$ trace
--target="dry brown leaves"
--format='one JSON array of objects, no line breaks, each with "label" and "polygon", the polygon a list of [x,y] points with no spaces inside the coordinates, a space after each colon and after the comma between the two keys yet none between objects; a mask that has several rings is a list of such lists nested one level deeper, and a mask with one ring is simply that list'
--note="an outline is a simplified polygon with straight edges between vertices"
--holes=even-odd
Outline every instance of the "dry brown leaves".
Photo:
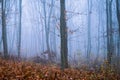
[{"label": "dry brown leaves", "polygon": [[120,80],[120,76],[117,75],[113,73],[110,73],[106,74],[105,72],[97,73],[96,73],[93,71],[80,70],[74,69],[66,69],[63,71],[61,71],[58,67],[54,66],[45,66],[38,64],[26,62],[19,62],[4,60],[0,59],[0,80]]}]

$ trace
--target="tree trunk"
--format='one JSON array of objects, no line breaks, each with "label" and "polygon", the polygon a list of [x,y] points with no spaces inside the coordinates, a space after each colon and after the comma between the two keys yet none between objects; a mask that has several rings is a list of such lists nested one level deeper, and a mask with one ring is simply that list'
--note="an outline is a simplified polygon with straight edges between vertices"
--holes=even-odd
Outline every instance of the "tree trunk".
[{"label": "tree trunk", "polygon": [[18,35],[18,56],[20,59],[21,49],[21,23],[22,11],[22,0],[19,0],[19,22]]},{"label": "tree trunk", "polygon": [[46,6],[46,0],[44,0],[43,2],[44,14],[44,18],[45,16],[44,21],[45,28],[46,40],[46,45],[48,53],[48,57],[50,61],[51,59],[50,55],[51,57],[50,52],[49,37],[49,27],[47,25],[47,19]]},{"label": "tree trunk", "polygon": [[119,27],[118,30],[118,36],[119,34],[118,39],[118,52],[117,56],[120,56],[120,1],[118,0],[116,0],[116,2],[117,14],[118,26]]},{"label": "tree trunk", "polygon": [[112,0],[106,0],[106,15],[107,19],[106,17],[107,25],[107,58],[108,64],[112,65],[111,64],[112,56],[114,52],[113,38],[112,24]]},{"label": "tree trunk", "polygon": [[6,0],[2,0],[2,32],[3,46],[4,54],[4,58],[7,58],[8,56],[8,50],[7,39],[7,35],[6,24],[6,20],[5,7]]},{"label": "tree trunk", "polygon": [[91,4],[91,0],[88,0],[88,17],[87,15],[88,19],[88,37],[87,41],[88,39],[87,46],[87,63],[89,67],[90,56],[91,52],[91,9],[92,5]]},{"label": "tree trunk", "polygon": [[[118,26],[118,38],[117,43],[118,41],[117,48],[118,48],[117,51],[118,49],[117,54],[117,66],[118,68],[120,65],[120,0],[116,0],[116,4],[117,14]],[[119,67],[118,70],[119,69],[120,69]]]},{"label": "tree trunk", "polygon": [[65,8],[65,0],[60,0],[60,13],[61,11],[60,18],[60,27],[61,41],[61,69],[64,70],[64,68],[68,68],[68,54],[67,41],[67,32],[66,21],[66,17],[65,13],[66,15]]}]

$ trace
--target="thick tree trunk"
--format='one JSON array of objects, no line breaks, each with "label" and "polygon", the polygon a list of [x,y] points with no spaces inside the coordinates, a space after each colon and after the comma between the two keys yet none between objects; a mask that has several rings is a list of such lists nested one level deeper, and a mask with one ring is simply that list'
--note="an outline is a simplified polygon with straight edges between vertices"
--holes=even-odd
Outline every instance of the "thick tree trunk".
[{"label": "thick tree trunk", "polygon": [[68,54],[67,41],[67,33],[66,20],[65,21],[66,16],[65,13],[66,15],[65,8],[65,0],[60,0],[60,13],[61,11],[60,18],[60,27],[61,41],[61,67],[62,71],[64,68],[68,68]]}]

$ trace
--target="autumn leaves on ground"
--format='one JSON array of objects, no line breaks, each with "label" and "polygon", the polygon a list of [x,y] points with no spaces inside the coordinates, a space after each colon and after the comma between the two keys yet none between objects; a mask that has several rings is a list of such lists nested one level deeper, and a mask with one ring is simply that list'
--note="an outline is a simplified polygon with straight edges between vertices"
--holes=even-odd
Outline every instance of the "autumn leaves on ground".
[{"label": "autumn leaves on ground", "polygon": [[83,69],[71,69],[73,68],[66,69],[63,71],[60,70],[60,68],[54,65],[48,65],[50,66],[45,65],[37,64],[39,63],[25,62],[21,62],[10,60],[6,60],[0,59],[0,80],[119,80],[120,78],[120,76],[111,71],[111,72],[106,73],[106,71],[95,72],[93,71],[87,71]]}]

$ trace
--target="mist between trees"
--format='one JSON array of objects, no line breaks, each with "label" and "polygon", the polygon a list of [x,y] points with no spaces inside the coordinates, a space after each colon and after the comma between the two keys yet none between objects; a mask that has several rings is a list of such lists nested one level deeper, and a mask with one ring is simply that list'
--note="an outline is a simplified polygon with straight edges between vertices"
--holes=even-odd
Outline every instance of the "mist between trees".
[{"label": "mist between trees", "polygon": [[120,0],[59,0],[6,0],[0,0],[0,17],[1,15],[0,24],[1,24],[0,29],[0,51],[1,55],[5,58],[14,57],[22,59],[22,58],[39,63],[39,62],[46,63],[55,63],[60,65],[62,69],[67,68],[70,66],[75,67],[79,67],[84,64],[88,65],[89,67],[95,65],[99,66],[106,61],[110,66],[114,66],[118,69],[120,65]]}]

